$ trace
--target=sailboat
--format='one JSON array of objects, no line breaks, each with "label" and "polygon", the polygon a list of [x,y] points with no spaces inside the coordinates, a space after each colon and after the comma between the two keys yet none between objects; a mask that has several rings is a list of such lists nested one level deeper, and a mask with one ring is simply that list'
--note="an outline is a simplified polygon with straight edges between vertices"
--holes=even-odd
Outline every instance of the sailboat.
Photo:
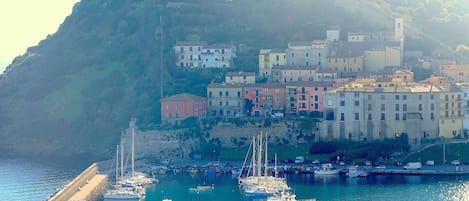
[{"label": "sailboat", "polygon": [[135,173],[135,121],[133,118],[130,123],[131,133],[131,173],[130,177],[125,178],[124,173],[124,167],[123,160],[124,156],[123,145],[120,146],[121,156],[120,161],[121,168],[120,175],[118,170],[119,160],[119,145],[117,146],[116,157],[116,182],[115,189],[107,191],[104,195],[104,201],[139,201],[144,199],[145,195],[145,189],[147,185],[153,183],[153,180],[148,178],[144,173]]},{"label": "sailboat", "polygon": [[[241,189],[246,197],[259,198],[265,198],[270,197],[281,194],[283,192],[288,192],[292,189],[287,185],[285,178],[281,178],[277,177],[276,166],[274,176],[269,175],[268,168],[268,149],[267,134],[263,140],[262,132],[259,136],[254,136],[247,153],[244,161],[242,169],[238,178],[238,183]],[[246,167],[246,163],[251,151],[252,149],[251,168],[247,168],[247,173],[246,177],[242,177],[243,171]],[[264,169],[262,169],[262,162],[264,162]]]}]

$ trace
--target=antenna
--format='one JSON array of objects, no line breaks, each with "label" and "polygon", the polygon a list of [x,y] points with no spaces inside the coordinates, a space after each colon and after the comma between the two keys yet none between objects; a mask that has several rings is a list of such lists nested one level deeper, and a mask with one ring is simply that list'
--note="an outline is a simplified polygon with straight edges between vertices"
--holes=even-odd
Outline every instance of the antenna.
[{"label": "antenna", "polygon": [[163,63],[164,65],[163,56],[163,51],[164,39],[163,22],[163,17],[161,13],[161,11],[159,11],[160,13],[160,48],[160,99],[163,98],[164,93],[163,92]]}]

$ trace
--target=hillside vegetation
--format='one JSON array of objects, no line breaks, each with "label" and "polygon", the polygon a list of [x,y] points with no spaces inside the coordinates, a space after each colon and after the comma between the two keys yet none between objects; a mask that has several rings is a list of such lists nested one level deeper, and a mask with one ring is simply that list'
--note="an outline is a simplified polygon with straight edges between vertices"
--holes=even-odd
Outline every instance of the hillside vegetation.
[{"label": "hillside vegetation", "polygon": [[[205,87],[211,80],[221,80],[224,72],[220,70],[206,71],[191,71],[176,69],[173,63],[175,57],[171,52],[172,45],[178,40],[204,40],[210,43],[231,43],[237,46],[239,58],[235,61],[237,70],[257,71],[257,56],[259,48],[285,48],[288,41],[320,39],[325,37],[325,31],[327,26],[340,24],[344,34],[348,31],[368,31],[381,30],[390,25],[371,23],[359,12],[350,12],[334,5],[334,1],[314,0],[241,0],[233,1],[201,0],[187,1],[182,7],[170,8],[163,6],[169,1],[143,0],[82,0],[74,6],[73,12],[61,25],[57,33],[49,36],[34,47],[30,47],[25,54],[16,58],[0,81],[0,150],[3,154],[64,155],[90,154],[96,157],[109,157],[123,129],[127,128],[129,119],[133,116],[137,118],[139,127],[145,129],[156,129],[160,119],[160,96],[170,96],[184,91],[205,97]],[[162,41],[160,17],[162,15],[164,39],[163,43],[164,67],[160,68],[160,45]]]}]

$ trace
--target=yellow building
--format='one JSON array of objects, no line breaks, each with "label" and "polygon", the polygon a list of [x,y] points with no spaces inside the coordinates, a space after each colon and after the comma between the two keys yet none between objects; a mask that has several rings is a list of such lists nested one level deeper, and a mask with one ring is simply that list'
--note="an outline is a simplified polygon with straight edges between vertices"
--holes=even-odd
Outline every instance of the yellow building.
[{"label": "yellow building", "polygon": [[440,65],[439,67],[439,71],[441,75],[451,78],[454,82],[469,82],[469,65],[465,64],[467,65]]},{"label": "yellow building", "polygon": [[259,59],[259,76],[262,77],[267,78],[271,76],[272,67],[275,66],[285,65],[286,63],[286,54],[284,50],[274,49],[262,49],[260,50]]},{"label": "yellow building", "polygon": [[463,92],[457,87],[453,85],[448,90],[440,92],[440,103],[439,108],[440,106],[439,131],[439,136],[447,138],[453,138],[459,135],[463,135],[462,131],[463,127],[464,112],[463,101]]},{"label": "yellow building", "polygon": [[371,72],[376,72],[382,70],[386,67],[391,66],[397,66],[397,67],[401,65],[401,54],[399,46],[395,47],[385,46],[387,47],[375,48],[364,51],[364,67],[366,71]]}]

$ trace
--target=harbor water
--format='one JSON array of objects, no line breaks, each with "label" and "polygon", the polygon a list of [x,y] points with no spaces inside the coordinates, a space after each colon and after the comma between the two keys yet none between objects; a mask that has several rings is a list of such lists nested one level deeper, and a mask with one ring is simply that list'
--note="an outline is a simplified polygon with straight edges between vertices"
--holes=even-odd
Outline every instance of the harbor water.
[{"label": "harbor water", "polygon": [[[450,201],[469,200],[469,176],[431,176],[387,175],[373,175],[366,178],[349,178],[342,176],[317,176],[310,174],[291,174],[287,176],[288,183],[292,188],[298,199],[309,199],[314,198],[320,201],[373,201],[377,200],[384,201],[414,201],[418,200],[427,201]],[[235,178],[229,175],[222,176],[210,175],[190,175],[186,174],[172,175],[171,174],[160,176],[160,183],[151,187],[147,190],[147,200],[161,200],[164,198],[170,198],[174,201],[217,201],[221,200],[228,201],[235,201],[246,200],[239,191]],[[215,188],[213,191],[196,194],[188,190],[188,188],[203,184],[208,185],[214,184]]]},{"label": "harbor water", "polygon": [[[418,176],[390,175],[370,176],[366,178],[348,178],[341,176],[317,176],[310,174],[288,174],[287,179],[288,183],[292,188],[298,199],[308,199],[315,198],[320,201],[372,201],[376,200],[385,201],[413,201],[417,200],[428,201],[456,201],[469,200],[469,176]],[[47,162],[13,159],[0,159],[0,200],[11,200],[30,201],[43,200],[60,188],[80,173],[86,167],[57,165]],[[246,200],[239,191],[236,181],[231,175],[199,174],[192,175],[185,173],[175,175],[170,173],[158,176],[160,183],[149,187],[147,191],[146,200],[159,201],[166,197],[176,201],[239,201]],[[189,188],[201,185],[212,185],[216,188],[212,191],[198,193],[190,192]]]},{"label": "harbor water", "polygon": [[37,201],[44,200],[58,189],[65,185],[82,171],[84,167],[75,165],[62,165],[65,163],[48,161],[17,159],[4,159],[0,158],[0,200],[11,201]]}]

